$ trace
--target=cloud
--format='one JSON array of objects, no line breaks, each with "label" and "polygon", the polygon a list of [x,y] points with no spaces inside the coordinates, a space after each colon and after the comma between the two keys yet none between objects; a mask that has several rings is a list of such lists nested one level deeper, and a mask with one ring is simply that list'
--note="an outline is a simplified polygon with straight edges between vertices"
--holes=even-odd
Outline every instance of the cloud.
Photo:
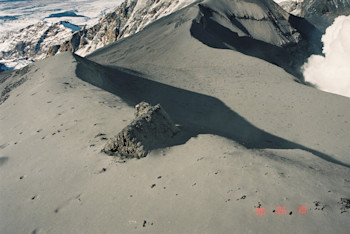
[{"label": "cloud", "polygon": [[306,81],[316,85],[321,90],[345,96],[350,97],[350,16],[339,16],[334,22],[326,31],[322,38],[322,41],[324,45],[323,50],[324,56],[316,55],[311,56],[303,67],[304,71],[304,77]]}]

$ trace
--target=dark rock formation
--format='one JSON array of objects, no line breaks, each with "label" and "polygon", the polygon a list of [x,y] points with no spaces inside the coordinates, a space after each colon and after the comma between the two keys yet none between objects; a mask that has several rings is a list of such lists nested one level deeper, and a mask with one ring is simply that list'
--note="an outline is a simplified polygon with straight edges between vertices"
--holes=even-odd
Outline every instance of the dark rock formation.
[{"label": "dark rock formation", "polygon": [[320,41],[322,33],[306,20],[297,16],[291,15],[282,9],[278,4],[271,0],[250,0],[234,1],[224,0],[220,1],[208,0],[199,5],[199,13],[192,26],[191,31],[192,36],[207,45],[215,48],[232,49],[248,55],[256,57],[277,65],[284,69],[301,80],[303,80],[302,72],[300,68],[311,54],[321,54],[322,45]]},{"label": "dark rock formation", "polygon": [[341,15],[350,15],[350,0],[304,0],[301,7],[302,7],[301,16],[304,17],[312,23],[319,29],[323,31],[332,24],[335,18]]},{"label": "dark rock formation", "polygon": [[5,65],[1,63],[0,64],[0,72],[7,70],[5,69]]},{"label": "dark rock formation", "polygon": [[135,106],[135,119],[116,136],[109,140],[102,151],[109,155],[114,156],[112,155],[133,158],[139,158],[146,157],[149,151],[160,147],[174,136],[179,130],[175,125],[168,115],[159,104],[155,106],[152,106],[144,102],[142,102]]},{"label": "dark rock formation", "polygon": [[176,1],[170,0],[155,1],[153,0],[126,0],[112,12],[107,14],[100,19],[98,23],[91,27],[85,27],[74,33],[72,37],[64,42],[49,49],[47,56],[52,56],[59,52],[67,52],[65,51],[75,52],[82,56],[92,53],[93,51],[125,37],[132,35],[141,30],[151,23],[175,11],[184,7],[193,2],[189,0]]},{"label": "dark rock formation", "polygon": [[341,213],[349,212],[347,211],[350,210],[350,199],[346,198],[341,198],[340,202],[337,203],[340,205],[341,205]]}]

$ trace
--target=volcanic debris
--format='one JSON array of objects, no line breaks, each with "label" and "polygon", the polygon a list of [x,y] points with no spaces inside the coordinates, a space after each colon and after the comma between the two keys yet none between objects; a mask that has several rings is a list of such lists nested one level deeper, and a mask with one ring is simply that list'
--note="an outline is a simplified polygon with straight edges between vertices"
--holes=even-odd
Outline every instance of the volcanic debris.
[{"label": "volcanic debris", "polygon": [[113,156],[119,156],[129,158],[141,158],[146,157],[149,151],[153,149],[160,148],[176,134],[179,130],[169,116],[161,106],[160,104],[153,106],[145,102],[142,102],[135,106],[135,119],[116,136],[108,140],[103,150],[102,151],[107,154]]}]

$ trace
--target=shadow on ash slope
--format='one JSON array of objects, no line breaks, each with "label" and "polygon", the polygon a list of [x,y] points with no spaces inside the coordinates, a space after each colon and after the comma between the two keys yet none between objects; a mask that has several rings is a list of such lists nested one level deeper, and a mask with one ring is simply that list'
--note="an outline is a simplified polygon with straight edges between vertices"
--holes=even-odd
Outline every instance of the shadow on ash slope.
[{"label": "shadow on ash slope", "polygon": [[160,103],[168,113],[174,122],[180,126],[180,131],[167,146],[169,147],[186,143],[190,138],[195,137],[200,134],[212,134],[225,137],[234,141],[244,146],[249,149],[300,149],[311,153],[327,161],[350,168],[350,166],[323,153],[286,140],[268,133],[256,127],[228,107],[221,101],[217,98],[182,89],[149,80],[140,73],[120,67],[106,67],[81,57],[74,55],[78,63],[76,71],[77,76],[81,79],[104,90],[114,94],[123,99],[128,105],[133,106],[143,101],[147,102],[153,105]]},{"label": "shadow on ash slope", "polygon": [[[231,3],[235,7],[228,5],[226,7],[231,7],[233,12],[215,9],[215,1],[209,1],[209,4],[198,4],[199,12],[197,17],[192,21],[192,25],[190,30],[192,36],[207,46],[218,49],[227,49],[234,50],[249,56],[259,58],[282,68],[289,73],[303,81],[304,79],[301,70],[301,68],[311,54],[321,54],[322,45],[320,41],[322,33],[306,20],[286,13],[280,8],[268,1],[264,2],[257,2],[258,10],[264,12],[264,17],[252,14],[243,13],[238,10],[235,12],[234,8],[239,8],[240,4],[236,3]],[[246,7],[249,13],[249,3],[241,4]]]}]

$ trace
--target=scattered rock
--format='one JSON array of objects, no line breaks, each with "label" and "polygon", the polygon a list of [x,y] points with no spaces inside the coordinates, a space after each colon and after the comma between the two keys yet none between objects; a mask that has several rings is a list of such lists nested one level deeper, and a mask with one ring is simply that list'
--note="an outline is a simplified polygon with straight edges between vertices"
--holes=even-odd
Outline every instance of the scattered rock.
[{"label": "scattered rock", "polygon": [[102,136],[106,136],[106,134],[102,133],[100,133],[96,135],[95,138],[101,137]]},{"label": "scattered rock", "polygon": [[261,208],[262,205],[259,201],[257,206],[254,206],[254,208]]},{"label": "scattered rock", "polygon": [[157,185],[155,184],[153,184],[152,183],[151,188],[153,188]]},{"label": "scattered rock", "polygon": [[337,203],[342,207],[340,209],[342,214],[343,213],[348,212],[348,211],[350,208],[350,199],[346,198],[341,198],[340,202]]},{"label": "scattered rock", "polygon": [[323,211],[325,207],[325,205],[318,201],[314,201],[313,203],[315,204],[315,209],[313,210],[319,210]]},{"label": "scattered rock", "polygon": [[144,101],[135,106],[135,119],[116,136],[109,140],[102,151],[111,156],[120,156],[130,158],[141,158],[146,157],[149,151],[161,147],[175,135],[179,130],[175,125],[168,115],[159,104],[152,106]]}]

